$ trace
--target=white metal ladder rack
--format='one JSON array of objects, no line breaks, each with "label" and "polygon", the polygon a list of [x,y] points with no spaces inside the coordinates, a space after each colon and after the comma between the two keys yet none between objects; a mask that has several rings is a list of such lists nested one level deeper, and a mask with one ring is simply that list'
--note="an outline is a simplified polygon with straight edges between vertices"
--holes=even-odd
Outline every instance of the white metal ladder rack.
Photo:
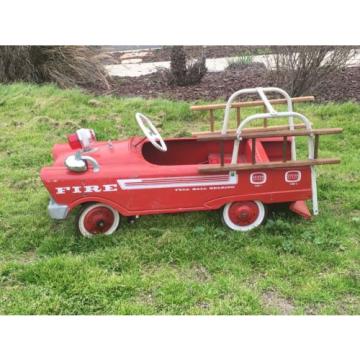
[{"label": "white metal ladder rack", "polygon": [[[241,135],[244,127],[251,122],[255,120],[262,119],[280,118],[287,117],[288,121],[289,130],[294,131],[294,117],[300,119],[304,124],[307,130],[311,131],[312,129],[310,121],[303,115],[293,111],[293,106],[291,98],[284,90],[274,87],[269,87],[265,88],[259,87],[258,88],[244,89],[237,91],[231,95],[226,105],[224,116],[222,131],[222,135],[226,135],[228,130],[228,126],[230,114],[231,106],[234,100],[239,96],[245,94],[257,94],[263,102],[268,112],[249,116],[242,121],[236,131],[236,138],[234,142],[231,164],[236,164],[238,158],[239,146],[242,139]],[[274,109],[265,93],[273,93],[277,93],[281,95],[286,99],[287,105],[287,112],[279,112]],[[313,205],[313,214],[317,215],[319,211],[318,208],[318,203],[316,177],[316,171],[314,166],[311,166],[312,201]],[[308,158],[312,161],[314,158],[315,147],[313,134],[309,134],[308,139]],[[295,138],[292,139],[291,146],[291,160],[296,160],[296,147]]]}]

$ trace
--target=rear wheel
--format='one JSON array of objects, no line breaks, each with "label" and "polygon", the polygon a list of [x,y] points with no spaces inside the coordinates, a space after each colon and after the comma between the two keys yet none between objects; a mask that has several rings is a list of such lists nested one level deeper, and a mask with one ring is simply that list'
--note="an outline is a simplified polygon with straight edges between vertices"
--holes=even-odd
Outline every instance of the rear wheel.
[{"label": "rear wheel", "polygon": [[80,232],[83,236],[90,237],[99,234],[110,235],[114,233],[118,227],[120,222],[120,216],[118,212],[110,206],[100,203],[96,203],[94,204],[90,204],[84,207],[81,211],[78,218],[78,227]]},{"label": "rear wheel", "polygon": [[264,206],[262,202],[258,201],[243,201],[239,202],[235,202],[226,204],[223,209],[222,214],[222,218],[224,223],[231,229],[236,231],[240,231],[244,232],[249,231],[258,226],[263,222],[266,214]]}]

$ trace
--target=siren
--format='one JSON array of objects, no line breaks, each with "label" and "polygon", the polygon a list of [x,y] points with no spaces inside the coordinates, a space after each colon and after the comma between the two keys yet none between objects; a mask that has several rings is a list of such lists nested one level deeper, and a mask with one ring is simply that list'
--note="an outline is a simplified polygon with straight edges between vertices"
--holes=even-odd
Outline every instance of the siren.
[{"label": "siren", "polygon": [[91,143],[97,140],[96,139],[95,133],[93,129],[85,129],[83,128],[78,130],[74,133],[67,136],[70,147],[75,150],[76,149],[81,149],[84,151],[89,151],[91,148]]}]

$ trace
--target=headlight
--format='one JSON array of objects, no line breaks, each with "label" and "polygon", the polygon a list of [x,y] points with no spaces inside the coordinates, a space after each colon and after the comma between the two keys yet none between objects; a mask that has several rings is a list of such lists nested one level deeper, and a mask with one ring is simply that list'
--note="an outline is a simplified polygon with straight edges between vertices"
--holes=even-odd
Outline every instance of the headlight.
[{"label": "headlight", "polygon": [[70,170],[76,172],[85,172],[87,169],[87,163],[81,157],[80,152],[77,152],[76,154],[68,156],[65,160],[65,166]]},{"label": "headlight", "polygon": [[76,172],[83,172],[87,171],[88,167],[87,162],[89,162],[92,166],[93,172],[99,172],[100,168],[99,164],[96,159],[90,156],[83,155],[82,156],[81,151],[77,151],[76,153],[67,157],[64,162],[65,166],[71,171]]}]

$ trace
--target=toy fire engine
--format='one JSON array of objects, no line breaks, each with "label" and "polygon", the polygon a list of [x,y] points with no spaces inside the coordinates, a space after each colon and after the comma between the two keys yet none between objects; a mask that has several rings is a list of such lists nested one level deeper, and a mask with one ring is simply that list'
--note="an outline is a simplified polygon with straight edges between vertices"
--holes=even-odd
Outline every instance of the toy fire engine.
[{"label": "toy fire engine", "polygon": [[[104,142],[96,141],[94,130],[82,129],[68,136],[68,143],[55,145],[52,151],[54,162],[41,170],[41,178],[51,197],[48,209],[51,219],[65,219],[71,210],[81,205],[77,223],[81,234],[88,237],[97,234],[112,234],[119,226],[121,217],[136,217],[144,215],[220,209],[223,221],[231,230],[248,231],[258,226],[264,221],[266,205],[274,203],[288,203],[291,210],[306,218],[312,218],[305,201],[311,199],[314,216],[318,214],[318,204],[315,165],[340,163],[340,159],[318,158],[319,135],[340,133],[343,129],[314,129],[306,116],[294,111],[292,100],[286,92],[278,88],[241,89],[230,96],[225,108],[222,130],[195,134],[190,137],[163,139],[149,118],[138,112],[135,119],[145,136],[141,137],[135,136],[125,140]],[[266,111],[246,117],[235,130],[228,129],[231,109],[241,104],[233,101],[242,94],[254,94],[260,97],[259,103],[263,105]],[[308,156],[304,161],[296,158],[296,144],[295,139],[298,135],[307,137]],[[267,126],[268,119],[287,119],[287,125]],[[277,112],[272,105],[278,103],[287,103],[287,111]],[[258,118],[264,121],[264,127],[247,127]],[[283,98],[269,100],[267,93],[279,94]],[[295,119],[301,123],[295,124]]]}]

